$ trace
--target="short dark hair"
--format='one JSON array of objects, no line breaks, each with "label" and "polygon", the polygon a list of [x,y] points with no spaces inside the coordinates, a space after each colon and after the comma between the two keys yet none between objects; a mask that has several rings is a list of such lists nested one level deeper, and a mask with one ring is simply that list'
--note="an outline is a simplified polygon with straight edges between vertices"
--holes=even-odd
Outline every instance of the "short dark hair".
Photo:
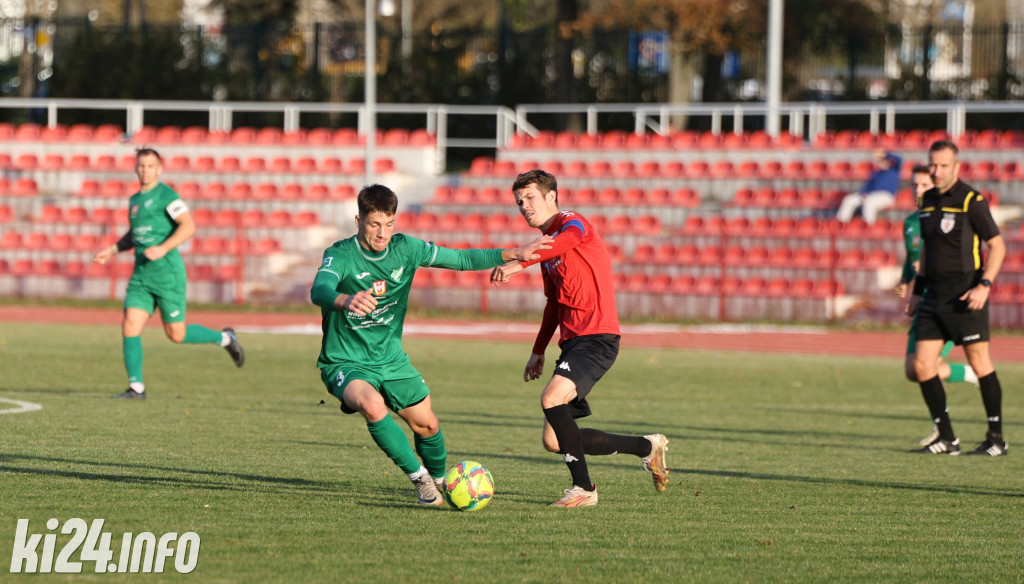
[{"label": "short dark hair", "polygon": [[939,140],[934,142],[933,142],[929,149],[929,153],[947,149],[952,151],[957,157],[960,151],[954,142],[947,140]]},{"label": "short dark hair", "polygon": [[358,212],[361,217],[367,217],[370,213],[379,212],[392,216],[397,213],[398,201],[397,195],[389,188],[383,185],[377,184],[373,184],[362,188],[358,194],[357,199]]},{"label": "short dark hair", "polygon": [[926,174],[930,174],[930,168],[926,165],[918,164],[913,166],[911,174],[916,174],[921,173]]},{"label": "short dark hair", "polygon": [[514,193],[525,188],[530,185],[536,185],[541,193],[545,194],[552,191],[556,191],[556,205],[557,203],[557,181],[554,175],[540,169],[533,169],[518,175],[512,186],[512,190]]},{"label": "short dark hair", "polygon": [[158,161],[162,163],[162,158],[160,154],[154,149],[149,147],[143,147],[136,149],[136,161],[143,156],[150,155],[155,156]]}]

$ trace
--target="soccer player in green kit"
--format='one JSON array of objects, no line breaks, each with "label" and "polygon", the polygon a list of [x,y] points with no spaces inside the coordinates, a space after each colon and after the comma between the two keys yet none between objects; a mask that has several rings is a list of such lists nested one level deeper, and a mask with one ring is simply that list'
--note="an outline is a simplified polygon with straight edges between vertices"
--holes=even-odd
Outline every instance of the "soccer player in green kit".
[{"label": "soccer player in green kit", "polygon": [[[916,276],[921,252],[920,222],[919,211],[917,209],[905,218],[903,226],[906,254],[901,278],[894,291],[899,298],[906,299],[912,282]],[[971,366],[944,362],[954,347],[954,341],[947,341],[941,352],[937,369],[942,380],[952,382],[964,381],[977,385],[978,378]],[[912,170],[912,184],[918,206],[924,193],[935,186],[927,166],[917,165]],[[908,342],[905,361],[905,374],[908,381],[918,382],[914,364],[916,353],[916,316],[908,333]],[[938,428],[933,426],[933,432],[920,441],[920,445],[928,445],[938,437]]]},{"label": "soccer player in green kit", "polygon": [[[415,484],[419,504],[437,506],[445,504],[437,487],[445,474],[447,453],[439,422],[433,410],[428,386],[403,349],[401,342],[410,291],[416,268],[436,267],[466,271],[490,269],[512,260],[529,261],[538,258],[537,251],[550,248],[551,237],[544,236],[516,249],[449,249],[394,231],[398,200],[391,188],[376,184],[362,188],[357,198],[356,234],[327,247],[311,288],[311,301],[321,308],[323,339],[317,364],[327,391],[340,400],[344,414],[361,413],[373,440]],[[414,449],[388,410],[396,412],[414,432]]]},{"label": "soccer player in green kit", "polygon": [[95,263],[105,264],[117,253],[134,248],[135,267],[126,289],[122,327],[124,361],[129,380],[129,388],[114,398],[143,399],[147,396],[142,374],[143,353],[140,335],[156,307],[160,308],[165,335],[175,343],[198,344],[214,344],[225,348],[238,368],[244,364],[244,353],[233,330],[229,328],[218,331],[196,324],[186,325],[186,270],[177,248],[195,233],[195,225],[187,205],[174,190],[159,181],[162,170],[162,159],[154,149],[144,148],[136,152],[136,172],[141,188],[129,201],[129,229],[118,242],[94,255]]}]

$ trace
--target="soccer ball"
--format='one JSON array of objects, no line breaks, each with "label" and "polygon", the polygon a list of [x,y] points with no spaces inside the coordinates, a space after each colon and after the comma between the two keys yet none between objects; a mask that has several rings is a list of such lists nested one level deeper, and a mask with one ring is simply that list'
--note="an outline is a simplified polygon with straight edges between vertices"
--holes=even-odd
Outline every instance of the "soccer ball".
[{"label": "soccer ball", "polygon": [[475,511],[484,508],[490,501],[493,496],[494,489],[492,476],[484,466],[474,461],[464,461],[455,465],[448,470],[443,480],[442,495],[447,503],[454,508],[463,511]]}]

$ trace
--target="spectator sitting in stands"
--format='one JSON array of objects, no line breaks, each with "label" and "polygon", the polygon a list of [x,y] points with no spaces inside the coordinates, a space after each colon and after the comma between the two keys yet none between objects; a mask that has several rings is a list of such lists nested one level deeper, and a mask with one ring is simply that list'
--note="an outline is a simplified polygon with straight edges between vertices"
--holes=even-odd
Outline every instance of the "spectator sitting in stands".
[{"label": "spectator sitting in stands", "polygon": [[879,211],[893,207],[895,200],[895,194],[899,187],[899,175],[901,164],[901,157],[894,153],[879,148],[875,154],[877,161],[877,167],[872,173],[859,192],[846,194],[837,211],[837,219],[845,224],[851,221],[857,208],[861,208],[861,213],[866,223],[870,225],[874,223]]}]

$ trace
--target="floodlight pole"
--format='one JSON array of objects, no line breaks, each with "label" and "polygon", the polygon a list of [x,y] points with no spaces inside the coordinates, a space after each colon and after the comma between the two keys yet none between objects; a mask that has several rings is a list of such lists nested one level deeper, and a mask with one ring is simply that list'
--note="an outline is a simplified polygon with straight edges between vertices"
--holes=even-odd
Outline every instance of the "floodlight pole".
[{"label": "floodlight pole", "polygon": [[780,117],[779,108],[781,100],[782,76],[782,43],[784,0],[769,0],[768,29],[767,39],[768,51],[766,90],[767,111],[766,118],[766,132],[775,139],[780,133]]},{"label": "floodlight pole", "polygon": [[364,50],[365,58],[364,103],[365,115],[364,131],[365,135],[365,152],[364,187],[373,183],[373,177],[377,130],[376,109],[376,86],[377,82],[376,75],[376,8],[374,0],[365,0],[365,46]]}]

